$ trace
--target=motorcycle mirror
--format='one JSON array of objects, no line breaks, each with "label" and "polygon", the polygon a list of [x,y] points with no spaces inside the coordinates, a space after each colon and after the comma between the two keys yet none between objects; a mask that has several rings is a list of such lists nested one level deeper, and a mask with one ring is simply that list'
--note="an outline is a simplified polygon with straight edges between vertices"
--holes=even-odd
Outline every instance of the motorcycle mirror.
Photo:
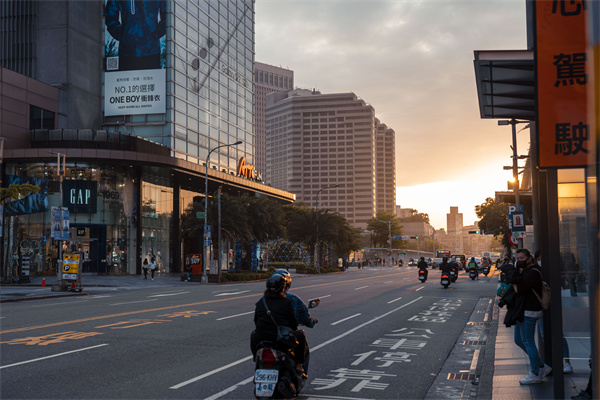
[{"label": "motorcycle mirror", "polygon": [[316,298],[317,299],[310,299],[308,302],[308,307],[309,309],[317,307],[320,303],[320,299]]}]

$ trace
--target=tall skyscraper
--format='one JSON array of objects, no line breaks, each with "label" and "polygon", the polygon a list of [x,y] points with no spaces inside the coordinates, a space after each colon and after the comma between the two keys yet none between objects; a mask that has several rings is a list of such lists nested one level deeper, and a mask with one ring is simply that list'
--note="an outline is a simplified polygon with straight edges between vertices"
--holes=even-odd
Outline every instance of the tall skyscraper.
[{"label": "tall skyscraper", "polygon": [[[295,90],[287,93],[272,93],[267,96],[267,182],[273,186],[296,194],[298,201],[315,208],[319,190],[336,185],[340,187],[324,190],[319,195],[319,209],[329,209],[341,213],[353,226],[366,228],[366,222],[376,214],[376,186],[378,182],[376,168],[377,148],[376,141],[377,123],[374,108],[352,93],[323,94],[314,90]],[[391,182],[382,178],[382,182]]]},{"label": "tall skyscraper", "polygon": [[290,91],[294,88],[293,84],[294,78],[294,72],[290,70],[258,62],[255,62],[254,73],[255,90],[254,94],[255,98],[255,164],[257,170],[263,173],[263,179],[269,179],[266,175],[266,100],[267,94],[274,92],[285,92]]},{"label": "tall skyscraper", "polygon": [[396,191],[395,168],[395,132],[385,124],[376,119],[376,207],[376,212],[385,211],[389,213],[394,214],[396,210]]},{"label": "tall skyscraper", "polygon": [[447,233],[449,234],[458,233],[462,233],[463,223],[463,214],[458,212],[458,207],[452,206],[450,209],[450,213],[447,214]]}]

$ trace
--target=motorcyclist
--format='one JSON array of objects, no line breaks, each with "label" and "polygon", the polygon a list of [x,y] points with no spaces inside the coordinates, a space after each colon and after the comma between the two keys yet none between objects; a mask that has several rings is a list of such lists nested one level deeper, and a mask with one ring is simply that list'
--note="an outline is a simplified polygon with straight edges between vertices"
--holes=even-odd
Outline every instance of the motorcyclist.
[{"label": "motorcyclist", "polygon": [[449,264],[451,268],[452,271],[454,271],[455,277],[456,279],[458,276],[459,264],[457,258],[456,260],[456,256],[452,256],[449,262]]},{"label": "motorcyclist", "polygon": [[[291,274],[285,269],[278,269],[273,272],[272,276],[279,275],[285,280],[284,291],[287,297],[292,303],[293,310],[298,324],[311,328],[315,326],[318,322],[317,317],[311,317],[307,307],[301,298],[289,292],[292,280]],[[304,348],[305,360],[303,364],[303,373],[307,375],[310,355],[308,344],[303,330],[297,330],[297,336],[301,335],[304,339],[299,343],[304,343]]]},{"label": "motorcyclist", "polygon": [[489,272],[490,266],[490,262],[487,257],[483,257],[482,262],[482,269],[488,268],[488,272]]},{"label": "motorcyclist", "polygon": [[[284,290],[286,284],[284,278],[280,275],[273,275],[266,281],[266,289],[263,296],[255,305],[255,312],[254,316],[255,328],[251,335],[251,348],[253,356],[256,356],[258,342],[265,341],[277,342],[277,327],[273,322],[266,309],[265,302],[271,314],[274,318],[278,326],[286,326],[296,330],[298,325],[293,308],[292,302],[287,297]],[[301,352],[296,352],[302,355],[302,363],[304,354]]]},{"label": "motorcyclist", "polygon": [[447,257],[443,257],[442,262],[439,267],[440,270],[443,276],[445,274],[449,276],[450,274],[451,266],[448,262],[448,258]]},{"label": "motorcyclist", "polygon": [[419,269],[419,274],[422,270],[424,273],[425,279],[427,279],[428,275],[427,262],[426,262],[424,257],[421,257],[419,263],[418,261],[417,266]]},{"label": "motorcyclist", "polygon": [[474,257],[472,257],[469,262],[469,273],[471,273],[471,271],[474,271],[477,279],[479,279],[478,277],[478,273],[477,264]]}]

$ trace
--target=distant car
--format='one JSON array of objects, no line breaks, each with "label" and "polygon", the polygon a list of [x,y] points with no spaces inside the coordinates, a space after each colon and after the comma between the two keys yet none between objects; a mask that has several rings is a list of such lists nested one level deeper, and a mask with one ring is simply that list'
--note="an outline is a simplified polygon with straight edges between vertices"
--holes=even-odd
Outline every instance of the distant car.
[{"label": "distant car", "polygon": [[433,258],[432,263],[432,268],[435,269],[439,269],[439,265],[442,263],[443,259],[444,258]]},{"label": "distant car", "polygon": [[417,266],[417,261],[415,260],[410,260],[408,264],[408,266]]}]

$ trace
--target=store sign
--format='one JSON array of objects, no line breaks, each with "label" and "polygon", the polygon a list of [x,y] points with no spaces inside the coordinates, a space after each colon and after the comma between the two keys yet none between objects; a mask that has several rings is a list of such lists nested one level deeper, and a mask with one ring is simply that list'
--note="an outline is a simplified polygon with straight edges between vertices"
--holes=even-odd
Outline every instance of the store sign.
[{"label": "store sign", "polygon": [[97,213],[97,182],[93,181],[65,180],[63,183],[63,207],[67,207],[71,212],[78,213]]},{"label": "store sign", "polygon": [[587,165],[587,156],[590,149],[590,122],[587,115],[587,94],[590,83],[589,74],[593,72],[592,61],[586,51],[586,23],[588,2],[583,0],[559,1],[534,1],[536,9],[536,40],[538,127],[539,163],[541,168],[556,167],[579,167]]},{"label": "store sign", "polygon": [[262,182],[262,176],[256,169],[254,165],[248,164],[246,162],[246,157],[242,157],[239,161],[237,170],[237,174],[258,182]]}]

